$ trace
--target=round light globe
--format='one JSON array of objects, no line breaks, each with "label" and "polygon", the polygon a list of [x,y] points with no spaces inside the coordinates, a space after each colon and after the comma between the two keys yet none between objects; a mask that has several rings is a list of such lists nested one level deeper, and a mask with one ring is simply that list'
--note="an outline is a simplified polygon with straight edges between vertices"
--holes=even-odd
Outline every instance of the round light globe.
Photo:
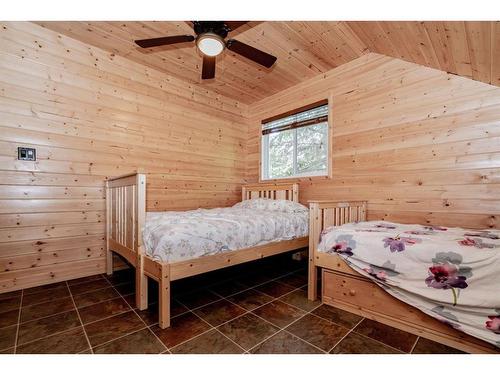
[{"label": "round light globe", "polygon": [[197,40],[197,45],[200,51],[204,54],[208,56],[217,56],[223,51],[225,46],[223,40],[216,34],[207,33],[200,36]]}]

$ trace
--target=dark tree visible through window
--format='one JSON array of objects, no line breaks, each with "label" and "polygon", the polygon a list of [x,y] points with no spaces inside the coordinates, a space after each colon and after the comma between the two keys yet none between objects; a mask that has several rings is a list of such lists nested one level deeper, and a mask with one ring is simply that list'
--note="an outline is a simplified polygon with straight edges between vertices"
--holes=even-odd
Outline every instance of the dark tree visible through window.
[{"label": "dark tree visible through window", "polygon": [[328,170],[328,104],[322,104],[312,108],[263,123],[262,136],[262,179],[270,179],[309,176],[326,175]]}]

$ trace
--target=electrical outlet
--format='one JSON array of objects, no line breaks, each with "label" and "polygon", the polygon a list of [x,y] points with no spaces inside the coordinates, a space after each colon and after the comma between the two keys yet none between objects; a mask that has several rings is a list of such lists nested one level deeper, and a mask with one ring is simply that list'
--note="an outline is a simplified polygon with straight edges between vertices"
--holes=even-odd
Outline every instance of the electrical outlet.
[{"label": "electrical outlet", "polygon": [[18,147],[18,160],[31,161],[36,161],[36,149],[32,148]]}]

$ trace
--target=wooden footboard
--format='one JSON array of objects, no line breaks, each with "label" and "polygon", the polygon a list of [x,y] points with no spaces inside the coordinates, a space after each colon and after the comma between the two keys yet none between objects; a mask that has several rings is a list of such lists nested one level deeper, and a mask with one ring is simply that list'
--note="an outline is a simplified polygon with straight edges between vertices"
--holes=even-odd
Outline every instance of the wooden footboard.
[{"label": "wooden footboard", "polygon": [[106,232],[107,254],[107,273],[111,274],[113,270],[113,261],[112,252],[115,252],[124,258],[140,272],[136,272],[136,302],[139,307],[144,307],[145,302],[147,306],[147,281],[142,271],[143,265],[143,261],[141,256],[143,252],[142,235],[142,230],[144,225],[146,210],[145,206],[146,182],[146,175],[139,173],[134,173],[127,175],[111,178],[106,181],[106,199],[107,217]]}]

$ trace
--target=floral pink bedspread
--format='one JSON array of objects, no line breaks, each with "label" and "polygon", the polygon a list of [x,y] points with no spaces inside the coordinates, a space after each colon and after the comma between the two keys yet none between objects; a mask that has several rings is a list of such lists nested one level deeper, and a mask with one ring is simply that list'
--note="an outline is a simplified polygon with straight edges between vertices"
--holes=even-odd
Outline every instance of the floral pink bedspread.
[{"label": "floral pink bedspread", "polygon": [[318,251],[337,254],[344,258],[353,269],[369,277],[393,296],[448,324],[454,328],[500,347],[500,230],[469,230],[458,228],[400,224],[381,221],[369,221],[328,228],[322,232]]}]

